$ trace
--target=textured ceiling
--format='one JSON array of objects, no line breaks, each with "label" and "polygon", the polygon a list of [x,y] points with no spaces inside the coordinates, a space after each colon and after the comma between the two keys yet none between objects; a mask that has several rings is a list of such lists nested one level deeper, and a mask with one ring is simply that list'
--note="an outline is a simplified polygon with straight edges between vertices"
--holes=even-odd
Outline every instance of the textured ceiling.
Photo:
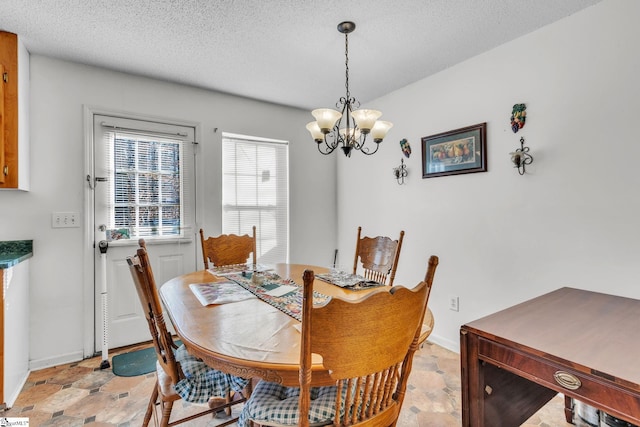
[{"label": "textured ceiling", "polygon": [[0,29],[19,34],[30,52],[196,86],[302,108],[331,107],[344,92],[344,36],[336,30],[337,23],[346,20],[354,21],[358,28],[349,37],[350,93],[364,103],[479,54],[596,3],[601,0],[246,0],[0,0]]}]

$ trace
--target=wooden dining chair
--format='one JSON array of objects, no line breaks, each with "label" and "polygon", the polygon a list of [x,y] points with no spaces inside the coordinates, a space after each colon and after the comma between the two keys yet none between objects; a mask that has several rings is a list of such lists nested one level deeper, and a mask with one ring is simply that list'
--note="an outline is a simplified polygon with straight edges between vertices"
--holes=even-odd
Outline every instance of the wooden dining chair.
[{"label": "wooden dining chair", "polygon": [[201,244],[203,255],[205,269],[210,269],[210,263],[214,266],[220,266],[240,264],[245,264],[251,255],[252,257],[252,262],[255,266],[257,257],[256,246],[256,226],[252,227],[252,235],[247,235],[223,234],[218,236],[205,238],[203,229],[200,229]]},{"label": "wooden dining chair", "polygon": [[[363,275],[366,279],[393,286],[395,276],[403,241],[404,231],[401,231],[398,240],[392,240],[391,238],[382,236],[373,237],[361,236],[362,227],[358,227],[357,239],[353,269],[353,274],[356,274],[359,266],[358,260],[360,259],[363,271]],[[389,279],[387,284],[387,278]]]},{"label": "wooden dining chair", "polygon": [[[246,427],[253,423],[269,426],[318,426],[322,425],[345,426],[395,426],[402,406],[415,352],[418,350],[421,332],[438,258],[431,256],[425,280],[412,289],[399,286],[388,289],[380,289],[356,301],[349,301],[336,297],[319,306],[313,306],[313,292],[314,272],[309,270],[304,271],[303,309],[301,335],[300,387],[287,387],[264,381],[258,383],[240,415],[238,427]],[[313,387],[312,353],[321,355],[323,367],[335,382],[333,386]]]},{"label": "wooden dining chair", "polygon": [[[157,358],[156,369],[156,384],[149,401],[143,424],[148,425],[155,407],[159,405],[161,410],[161,426],[168,426],[174,402],[181,399],[194,403],[208,403],[209,408],[194,415],[177,420],[171,421],[171,425],[187,422],[195,418],[209,414],[214,414],[246,400],[240,392],[248,385],[249,381],[208,367],[203,361],[189,354],[185,346],[177,346],[167,329],[158,292],[146,249],[145,240],[139,239],[140,247],[135,255],[127,258],[128,265],[148,324]],[[237,418],[217,425],[224,426],[235,423]],[[231,391],[237,392],[235,399],[230,400]]]}]

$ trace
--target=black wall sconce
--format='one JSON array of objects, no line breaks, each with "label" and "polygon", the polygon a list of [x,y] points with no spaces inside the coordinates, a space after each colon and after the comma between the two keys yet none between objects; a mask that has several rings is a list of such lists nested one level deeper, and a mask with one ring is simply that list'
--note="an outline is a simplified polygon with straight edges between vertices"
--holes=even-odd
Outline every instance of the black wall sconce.
[{"label": "black wall sconce", "polygon": [[520,141],[521,147],[510,153],[512,162],[518,170],[519,174],[522,175],[525,173],[525,167],[533,162],[533,157],[528,153],[530,148],[524,146],[524,138],[521,136]]},{"label": "black wall sconce", "polygon": [[401,165],[398,167],[393,169],[393,173],[399,185],[403,185],[404,183],[404,179],[408,174],[408,172],[404,163],[404,159],[401,159]]}]

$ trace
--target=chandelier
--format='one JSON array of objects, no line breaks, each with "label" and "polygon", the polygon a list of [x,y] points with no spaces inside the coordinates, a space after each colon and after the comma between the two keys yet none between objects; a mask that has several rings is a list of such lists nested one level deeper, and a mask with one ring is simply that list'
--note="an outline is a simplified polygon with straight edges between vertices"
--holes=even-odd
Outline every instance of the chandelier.
[{"label": "chandelier", "polygon": [[[312,110],[312,114],[316,120],[307,124],[306,127],[317,144],[319,152],[325,155],[331,154],[336,148],[340,147],[346,156],[350,157],[352,150],[359,150],[366,155],[371,155],[375,153],[389,130],[393,126],[390,122],[378,120],[382,113],[376,110],[364,109],[359,109],[360,103],[350,93],[349,87],[348,44],[348,34],[356,30],[355,22],[345,21],[336,26],[339,32],[345,34],[345,81],[346,95],[340,98],[336,104],[337,110],[326,108]],[[375,145],[370,144],[365,146],[369,133]]]}]

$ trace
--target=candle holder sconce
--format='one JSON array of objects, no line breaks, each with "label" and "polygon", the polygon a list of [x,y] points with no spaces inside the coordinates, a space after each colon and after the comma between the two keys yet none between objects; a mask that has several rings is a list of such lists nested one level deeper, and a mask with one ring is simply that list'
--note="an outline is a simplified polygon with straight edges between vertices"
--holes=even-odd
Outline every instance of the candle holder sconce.
[{"label": "candle holder sconce", "polygon": [[399,185],[403,185],[404,183],[404,179],[408,174],[407,168],[406,167],[404,163],[404,159],[401,158],[401,164],[399,167],[393,168],[393,173]]},{"label": "candle holder sconce", "polygon": [[524,137],[521,137],[520,140],[521,147],[510,153],[512,162],[518,170],[519,174],[522,175],[525,173],[526,164],[527,166],[533,162],[533,157],[529,153],[530,148],[524,146]]}]

